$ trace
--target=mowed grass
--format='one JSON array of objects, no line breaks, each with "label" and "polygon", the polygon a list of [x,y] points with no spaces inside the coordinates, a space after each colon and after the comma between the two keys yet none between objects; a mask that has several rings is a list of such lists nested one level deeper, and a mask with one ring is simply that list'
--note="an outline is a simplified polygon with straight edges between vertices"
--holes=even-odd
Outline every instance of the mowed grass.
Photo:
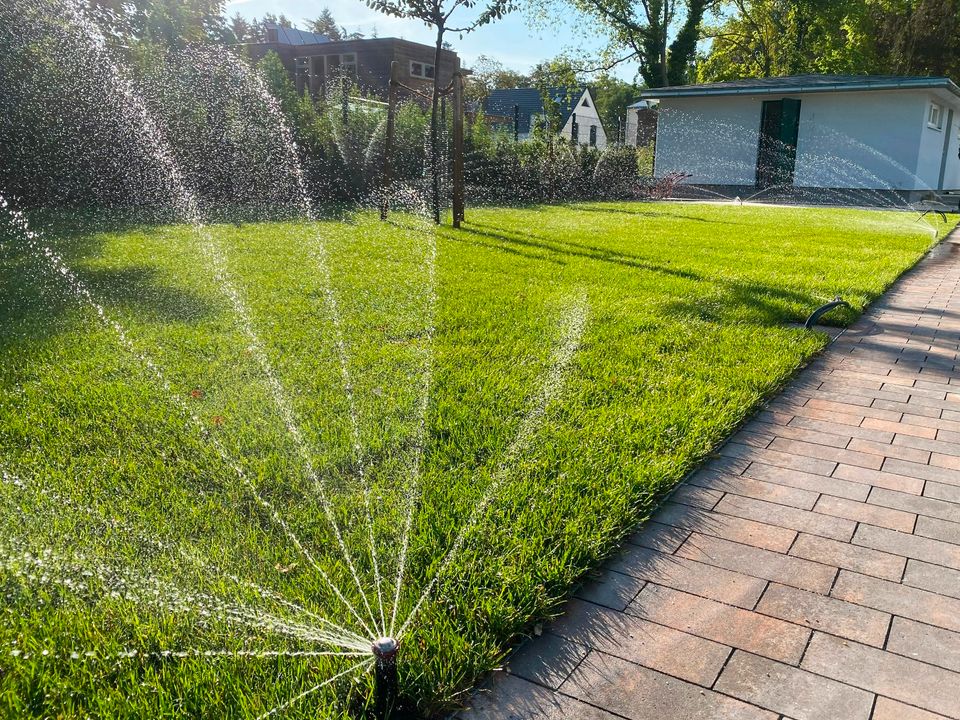
[{"label": "mowed grass", "polygon": [[[436,228],[403,214],[384,224],[365,212],[325,221],[210,226],[205,237],[188,227],[138,225],[63,214],[42,219],[45,238],[127,335],[128,345],[12,230],[0,236],[0,636],[0,714],[12,717],[256,717],[279,706],[282,717],[356,717],[370,710],[371,675],[359,669],[282,706],[366,658],[288,654],[329,650],[309,633],[327,619],[367,638],[389,626],[400,627],[441,567],[445,571],[402,637],[400,675],[405,704],[426,716],[454,705],[483,673],[498,665],[511,640],[560,608],[563,599],[672,486],[826,343],[825,336],[795,328],[812,309],[840,294],[858,310],[875,298],[936,240],[930,228],[910,213],[651,203],[470,210],[464,229]],[[399,594],[397,579],[410,506],[409,552]],[[566,366],[555,365],[563,345],[577,348]],[[461,549],[446,566],[443,560],[465,528]],[[857,313],[837,311],[832,320],[847,324]]]}]

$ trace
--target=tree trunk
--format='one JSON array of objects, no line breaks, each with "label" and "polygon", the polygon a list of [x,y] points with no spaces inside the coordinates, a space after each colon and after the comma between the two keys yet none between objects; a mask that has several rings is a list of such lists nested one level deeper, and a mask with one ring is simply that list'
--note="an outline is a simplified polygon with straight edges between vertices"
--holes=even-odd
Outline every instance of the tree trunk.
[{"label": "tree trunk", "polygon": [[440,79],[440,63],[444,29],[443,25],[438,25],[435,54],[433,86],[431,112],[431,132],[430,136],[431,154],[432,198],[432,207],[435,225],[440,223],[440,165],[438,117],[439,113]]}]

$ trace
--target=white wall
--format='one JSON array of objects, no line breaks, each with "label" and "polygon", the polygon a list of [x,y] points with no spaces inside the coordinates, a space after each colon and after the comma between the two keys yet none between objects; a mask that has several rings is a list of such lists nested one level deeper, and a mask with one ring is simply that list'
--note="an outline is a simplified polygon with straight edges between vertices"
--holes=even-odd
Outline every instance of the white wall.
[{"label": "white wall", "polygon": [[[946,122],[941,132],[926,127],[928,105],[935,97],[922,89],[860,92],[833,92],[756,96],[725,96],[662,99],[656,144],[656,175],[662,176],[675,171],[692,173],[691,184],[754,185],[762,101],[791,96],[802,100],[794,184],[799,187],[852,188],[919,190],[937,188]],[[955,108],[944,183],[946,189],[960,188],[957,129],[960,124],[960,100],[942,98],[935,100],[946,109]]]},{"label": "white wall", "polygon": [[760,98],[743,96],[715,96],[687,98],[665,98],[660,101],[656,142],[655,173],[659,178],[675,171],[693,174],[687,182],[694,184],[751,185],[755,184],[761,105]]},{"label": "white wall", "polygon": [[926,92],[897,90],[889,91],[811,93],[797,96],[801,98],[801,111],[794,185],[804,187],[860,188],[910,190],[925,189],[924,181],[915,177],[921,134],[925,124]]},{"label": "white wall", "polygon": [[[590,126],[594,124],[597,128],[597,137],[596,148],[604,148],[607,144],[607,138],[599,116],[589,95],[586,91],[578,101],[574,111],[577,117],[578,129],[577,143],[589,147]],[[565,139],[571,139],[573,118],[572,114],[558,135]],[[582,105],[585,99],[589,106]]]}]

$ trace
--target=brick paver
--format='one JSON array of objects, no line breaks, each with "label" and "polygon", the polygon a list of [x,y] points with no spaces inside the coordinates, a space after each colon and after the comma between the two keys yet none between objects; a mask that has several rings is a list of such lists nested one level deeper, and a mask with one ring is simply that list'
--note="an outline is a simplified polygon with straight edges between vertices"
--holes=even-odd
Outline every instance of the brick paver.
[{"label": "brick paver", "polygon": [[953,234],[837,340],[781,394],[726,442],[713,459],[693,473],[597,577],[580,587],[564,615],[512,655],[504,672],[495,674],[460,717],[493,720],[766,718],[770,720],[960,720],[960,233]]}]

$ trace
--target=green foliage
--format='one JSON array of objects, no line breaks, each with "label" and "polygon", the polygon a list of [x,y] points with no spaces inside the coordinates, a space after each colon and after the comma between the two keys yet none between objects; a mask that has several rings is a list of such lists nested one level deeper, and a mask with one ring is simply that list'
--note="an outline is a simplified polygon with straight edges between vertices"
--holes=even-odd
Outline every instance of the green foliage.
[{"label": "green foliage", "polygon": [[480,102],[488,96],[492,90],[528,87],[531,83],[530,77],[507,68],[499,61],[485,55],[480,55],[474,62],[471,69],[472,73],[465,78],[465,96],[468,101]]},{"label": "green foliage", "polygon": [[[502,465],[509,473],[401,646],[400,673],[403,696],[423,714],[449,709],[482,674],[500,665],[510,641],[553,613],[587,571],[598,566],[654,504],[823,345],[823,337],[788,326],[837,292],[860,309],[924,252],[932,238],[909,214],[874,211],[645,203],[469,210],[463,230],[440,229],[400,214],[387,224],[364,212],[317,223],[211,224],[206,231],[249,306],[249,319],[286,394],[370,597],[376,606],[354,447],[327,290],[338,299],[363,452],[377,502],[375,535],[391,590],[415,433],[426,351],[433,357],[420,494],[398,617],[403,620]],[[2,592],[0,717],[139,718],[257,717],[350,667],[345,658],[229,657],[231,651],[318,650],[318,645],[197,609],[203,592],[238,607],[315,622],[244,583],[252,582],[354,630],[356,622],[212,444],[217,441],[355,604],[361,601],[300,455],[198,235],[190,226],[105,222],[95,215],[43,216],[48,238],[138,348],[156,360],[168,390],[18,237],[0,230],[0,469],[24,481],[21,488],[0,476],[0,588]],[[587,308],[585,332],[557,396],[517,458],[507,453],[545,380],[564,316],[576,305]],[[284,718],[368,717],[372,678],[365,673],[305,695]],[[438,250],[435,314],[430,313],[427,262],[434,239]],[[223,657],[163,657],[163,650],[226,651]],[[315,263],[321,244],[333,271],[328,284]],[[132,584],[116,592],[111,567]],[[137,577],[156,580],[138,593]]]},{"label": "green foliage", "polygon": [[637,101],[640,89],[636,84],[623,81],[609,74],[602,74],[591,83],[596,108],[607,133],[608,139],[615,138],[618,130],[625,116],[627,106]]},{"label": "green foliage", "polygon": [[712,41],[709,52],[697,66],[698,78],[704,81],[810,73],[924,75],[957,75],[960,70],[960,23],[957,0],[761,0],[734,0],[723,3],[724,10],[716,24],[705,33]]}]

